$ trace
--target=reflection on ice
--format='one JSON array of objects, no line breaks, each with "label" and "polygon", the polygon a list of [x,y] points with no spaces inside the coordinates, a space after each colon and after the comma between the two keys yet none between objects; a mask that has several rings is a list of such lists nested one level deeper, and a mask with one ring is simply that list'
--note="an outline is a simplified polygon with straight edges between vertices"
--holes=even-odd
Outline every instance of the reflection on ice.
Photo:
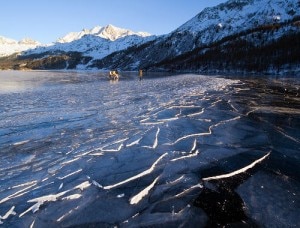
[{"label": "reflection on ice", "polygon": [[[212,225],[245,225],[262,224],[268,226],[275,216],[276,206],[271,206],[272,211],[267,212],[268,220],[256,215],[264,210],[262,204],[256,204],[252,199],[262,201],[268,195],[262,191],[272,185],[258,183],[273,180],[279,187],[272,189],[272,193],[281,197],[276,199],[286,208],[296,214],[299,203],[297,199],[299,184],[299,120],[299,100],[296,92],[284,97],[276,85],[248,80],[244,82],[212,76],[188,75],[161,77],[149,76],[140,84],[133,73],[124,73],[124,77],[117,84],[109,84],[104,72],[24,72],[25,77],[11,75],[10,80],[27,80],[25,90],[0,92],[0,183],[0,223],[10,227],[49,227],[96,226],[110,227],[114,226],[129,227],[141,226],[200,227]],[[225,208],[237,208],[243,217],[222,220],[222,216],[232,214]],[[286,219],[280,216],[282,228],[296,221],[291,215]],[[279,189],[287,195],[278,194]],[[290,203],[285,203],[283,199],[288,199]],[[273,202],[265,201],[266,205]]]}]

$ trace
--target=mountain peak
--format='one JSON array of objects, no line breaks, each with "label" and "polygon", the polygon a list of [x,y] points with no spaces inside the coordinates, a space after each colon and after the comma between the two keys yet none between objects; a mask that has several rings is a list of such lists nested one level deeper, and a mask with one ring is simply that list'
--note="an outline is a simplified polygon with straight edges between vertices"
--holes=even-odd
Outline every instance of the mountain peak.
[{"label": "mountain peak", "polygon": [[104,38],[108,39],[112,41],[113,41],[117,39],[128,35],[132,35],[133,33],[133,32],[129,30],[116,27],[110,24],[102,28],[102,30],[96,35]]},{"label": "mountain peak", "polygon": [[17,43],[19,44],[24,45],[40,45],[40,43],[39,42],[34,40],[30,38],[25,38],[21,40]]},{"label": "mountain peak", "polygon": [[17,42],[18,41],[9,38],[3,37],[5,36],[0,36],[0,44],[3,45],[16,44]]},{"label": "mountain peak", "polygon": [[139,36],[144,37],[150,36],[150,34],[145,32],[137,32],[137,33],[127,29],[119,28],[111,24],[109,24],[103,27],[99,26],[95,26],[94,28],[90,29],[84,29],[80,32],[73,32],[69,33],[63,37],[58,39],[57,42],[62,43],[68,43],[81,38],[85,35],[92,35],[100,37],[104,39],[107,39],[111,41],[114,41],[118,39],[126,36],[135,35]]},{"label": "mountain peak", "polygon": [[21,52],[30,48],[34,48],[41,44],[40,43],[31,39],[27,38],[20,40],[22,41],[17,41],[12,39],[1,36],[0,37],[0,57],[6,56],[14,53]]}]

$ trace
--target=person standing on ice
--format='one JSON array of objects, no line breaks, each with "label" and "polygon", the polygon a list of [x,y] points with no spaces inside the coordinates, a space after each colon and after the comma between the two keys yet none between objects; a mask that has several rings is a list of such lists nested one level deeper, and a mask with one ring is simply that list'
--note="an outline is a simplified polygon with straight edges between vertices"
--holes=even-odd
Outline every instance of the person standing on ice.
[{"label": "person standing on ice", "polygon": [[139,80],[142,80],[143,74],[143,72],[141,68],[139,71]]}]

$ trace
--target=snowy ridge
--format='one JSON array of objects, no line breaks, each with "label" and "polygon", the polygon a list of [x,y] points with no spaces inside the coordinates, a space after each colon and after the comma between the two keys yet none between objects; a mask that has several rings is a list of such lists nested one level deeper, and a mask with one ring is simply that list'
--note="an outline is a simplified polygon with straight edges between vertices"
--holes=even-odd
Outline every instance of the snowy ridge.
[{"label": "snowy ridge", "polygon": [[[226,39],[236,43],[241,38],[246,43],[260,47],[276,42],[285,35],[293,35],[297,34],[299,30],[300,4],[298,0],[285,1],[277,0],[230,0],[214,7],[207,8],[172,32],[163,36],[157,37],[154,42],[148,43],[142,48],[138,48],[132,50],[114,54],[94,63],[95,67],[108,69],[116,65],[120,68],[128,70],[135,70],[141,68],[149,69],[154,71],[159,70],[198,70],[203,71],[214,69],[223,64],[221,59],[219,65],[205,64],[195,60],[212,48],[214,43],[221,42],[218,48],[222,49],[225,44]],[[270,60],[271,63],[266,63],[265,66],[272,69],[272,64],[278,60]],[[207,62],[207,56],[203,56],[203,62]],[[289,50],[281,50],[286,54]],[[220,55],[220,53],[213,57],[215,58]],[[245,48],[240,51],[248,51]],[[232,69],[236,70],[233,65]],[[225,70],[230,68],[224,67]],[[282,45],[277,46],[282,47]]]},{"label": "snowy ridge", "polygon": [[17,44],[17,41],[12,39],[1,36],[0,37],[0,45],[6,45],[13,44]]},{"label": "snowy ridge", "polygon": [[238,33],[245,30],[265,25],[267,25],[292,19],[295,17],[300,15],[299,4],[298,0],[283,1],[281,0],[230,0],[215,7],[207,8],[205,9],[196,16],[175,30],[174,33],[183,32],[190,32],[196,36],[200,36],[199,42],[203,44],[213,42],[229,35]]},{"label": "snowy ridge", "polygon": [[111,41],[114,41],[120,38],[127,36],[138,35],[136,36],[145,37],[150,36],[150,34],[145,32],[138,32],[136,33],[130,30],[116,27],[110,24],[108,25],[103,27],[99,26],[97,26],[91,29],[83,29],[82,31],[78,32],[73,32],[69,33],[63,37],[58,39],[57,42],[62,43],[68,43],[79,39],[86,35],[92,35],[100,37],[104,39],[107,39]]},{"label": "snowy ridge", "polygon": [[23,54],[27,55],[43,53],[44,52],[82,52],[85,56],[89,56],[95,59],[100,59],[114,52],[123,50],[131,46],[140,45],[151,40],[155,39],[155,36],[150,36],[150,34],[143,32],[134,33],[130,30],[118,28],[111,25],[103,27],[98,26],[89,30],[85,29],[80,32],[73,32],[68,34],[64,37],[59,39],[58,42],[51,45],[38,47],[38,48],[29,50]]},{"label": "snowy ridge", "polygon": [[21,41],[17,41],[12,39],[1,36],[0,37],[0,57],[1,57],[13,54],[14,53],[18,53],[32,48],[36,48],[40,43],[29,38],[22,39]]},{"label": "snowy ridge", "polygon": [[25,55],[32,54],[39,54],[45,52],[81,52],[88,56],[95,58],[102,58],[116,51],[120,51],[134,45],[139,45],[143,43],[154,39],[155,37],[146,32],[134,32],[130,30],[121,28],[112,25],[108,25],[103,27],[97,26],[91,29],[84,29],[79,32],[72,32],[59,39],[54,43],[46,45],[42,45],[38,42],[27,38],[20,41],[19,42],[15,40],[0,36],[0,57],[7,56],[15,53],[24,52]]}]

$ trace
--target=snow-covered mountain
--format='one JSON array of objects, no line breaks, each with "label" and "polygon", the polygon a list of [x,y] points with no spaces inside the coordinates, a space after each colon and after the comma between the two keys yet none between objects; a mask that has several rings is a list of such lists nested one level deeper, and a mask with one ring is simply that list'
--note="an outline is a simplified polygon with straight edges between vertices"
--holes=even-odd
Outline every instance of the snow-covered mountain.
[{"label": "snow-covered mountain", "polygon": [[188,70],[209,71],[213,69],[221,70],[236,69],[250,71],[267,71],[275,69],[279,72],[284,68],[297,66],[300,70],[300,61],[299,57],[300,49],[300,0],[230,0],[214,7],[207,8],[175,30],[168,34],[157,37],[144,33],[137,33],[110,25],[103,27],[98,26],[94,28],[68,34],[49,46],[39,47],[23,53],[21,65],[33,69],[72,69],[76,68],[85,69],[95,68],[107,69],[135,70],[140,68],[154,70]]},{"label": "snow-covered mountain", "polygon": [[89,30],[85,29],[80,32],[72,32],[61,38],[55,43],[45,46],[41,46],[37,48],[28,50],[23,53],[24,56],[35,55],[45,53],[44,55],[47,56],[51,53],[56,53],[78,52],[82,53],[82,55],[90,57],[93,59],[100,59],[114,52],[120,51],[132,46],[140,45],[144,43],[152,40],[156,38],[155,36],[151,36],[149,33],[143,32],[138,32],[136,33],[130,30],[126,29],[119,28],[112,25],[108,25],[104,27],[97,26]]},{"label": "snow-covered mountain", "polygon": [[72,32],[67,34],[63,37],[52,43],[53,44],[42,45],[38,42],[27,38],[20,41],[18,41],[0,36],[0,57],[11,55],[11,54],[23,52],[24,55],[36,54],[40,54],[44,52],[81,52],[94,58],[102,58],[112,53],[113,52],[122,50],[134,45],[139,45],[154,39],[155,37],[146,32],[134,32],[130,30],[121,28],[112,25],[108,25],[103,27],[97,26],[91,29],[84,29],[79,32]]},{"label": "snow-covered mountain", "polygon": [[83,29],[82,31],[78,32],[73,32],[69,33],[63,37],[58,39],[57,42],[62,43],[68,43],[79,39],[86,35],[92,35],[96,36],[112,41],[114,41],[118,39],[123,37],[135,35],[141,37],[146,37],[150,36],[150,34],[146,32],[134,32],[130,30],[116,27],[110,24],[106,26],[105,27],[97,26],[91,29]]},{"label": "snow-covered mountain", "polygon": [[0,57],[1,57],[13,54],[14,53],[18,53],[32,48],[36,48],[38,45],[42,45],[40,43],[31,39],[27,38],[20,40],[22,41],[17,41],[12,39],[1,36],[0,37]]},{"label": "snow-covered mountain", "polygon": [[204,44],[213,42],[221,39],[224,37],[250,29],[258,27],[286,21],[293,19],[295,17],[300,15],[300,0],[230,0],[225,3],[223,3],[215,7],[205,9],[193,18],[178,28],[172,33],[188,32],[198,38],[198,44]]},{"label": "snow-covered mountain", "polygon": [[[158,38],[153,42],[143,45],[143,48],[138,48],[114,54],[95,62],[95,66],[99,68],[109,68],[134,69],[143,68],[156,70],[158,69],[167,70],[180,69],[184,70],[195,69],[203,70],[218,66],[206,64],[204,59],[197,58],[209,53],[212,48],[220,47],[218,54],[222,53],[222,48],[230,44],[232,51],[223,49],[224,53],[228,51],[228,55],[234,51],[236,46],[241,45],[237,42],[244,42],[241,56],[245,57],[250,48],[261,48],[266,47],[272,43],[276,42],[288,35],[295,35],[294,39],[299,35],[300,7],[300,0],[230,0],[214,7],[207,8],[172,32],[164,36]],[[212,58],[217,58],[216,53],[211,53]],[[296,49],[289,47],[293,53]],[[174,67],[175,60],[177,63]],[[283,54],[286,51],[282,50]]]}]

